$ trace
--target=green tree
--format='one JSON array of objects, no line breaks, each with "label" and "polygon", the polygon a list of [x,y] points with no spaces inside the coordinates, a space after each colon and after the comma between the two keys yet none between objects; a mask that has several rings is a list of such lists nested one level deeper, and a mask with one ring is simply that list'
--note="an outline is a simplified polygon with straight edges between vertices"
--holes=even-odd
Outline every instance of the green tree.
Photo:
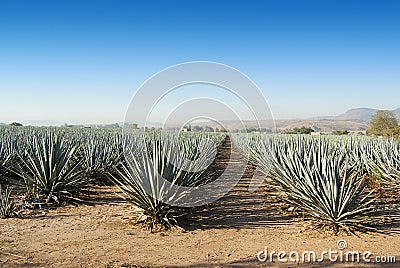
[{"label": "green tree", "polygon": [[9,125],[12,126],[24,126],[20,123],[16,122],[13,122]]},{"label": "green tree", "polygon": [[315,131],[311,128],[307,127],[307,128],[303,126],[299,129],[299,133],[302,134],[311,134],[311,133]]},{"label": "green tree", "polygon": [[300,128],[295,127],[294,129],[285,131],[286,134],[310,134],[315,131],[313,129],[308,127],[303,126]]},{"label": "green tree", "polygon": [[371,118],[370,127],[367,131],[368,135],[382,136],[388,137],[392,136],[397,135],[399,131],[399,127],[395,112],[380,110],[382,111],[379,111]]},{"label": "green tree", "polygon": [[347,130],[335,130],[337,131],[333,131],[332,134],[335,135],[348,135],[350,132]]}]

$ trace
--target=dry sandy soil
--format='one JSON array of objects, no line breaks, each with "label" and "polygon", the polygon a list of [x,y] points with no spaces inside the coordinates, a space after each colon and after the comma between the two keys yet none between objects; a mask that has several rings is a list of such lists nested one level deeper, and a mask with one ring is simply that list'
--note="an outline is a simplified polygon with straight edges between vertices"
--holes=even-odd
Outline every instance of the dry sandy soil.
[{"label": "dry sandy soil", "polygon": [[[337,250],[337,240],[346,240],[348,246],[343,252],[350,250],[373,252],[372,260],[375,256],[395,256],[400,263],[400,235],[365,234],[360,237],[344,234],[336,236],[331,233],[310,230],[302,223],[283,211],[281,205],[273,198],[268,195],[265,186],[252,193],[247,190],[252,171],[248,169],[239,184],[223,198],[208,206],[195,210],[192,214],[180,220],[181,228],[154,233],[144,230],[133,224],[133,216],[130,206],[115,194],[118,190],[114,187],[101,186],[95,188],[84,204],[66,206],[56,209],[30,214],[22,218],[0,219],[0,267],[277,267],[381,267],[383,264],[369,263],[359,263],[353,264],[327,261],[312,264],[291,262],[285,263],[274,261],[258,262],[256,255],[267,246],[269,251],[297,251],[301,253],[306,250],[312,250],[319,254],[325,250]],[[390,264],[386,267],[400,267],[399,264]],[[241,161],[234,154],[233,161]]]}]

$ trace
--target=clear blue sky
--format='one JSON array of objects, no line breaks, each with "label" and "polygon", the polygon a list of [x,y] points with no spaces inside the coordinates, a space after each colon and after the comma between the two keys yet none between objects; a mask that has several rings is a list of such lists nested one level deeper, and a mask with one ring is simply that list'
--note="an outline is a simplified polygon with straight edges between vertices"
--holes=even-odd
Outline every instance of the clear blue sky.
[{"label": "clear blue sky", "polygon": [[188,61],[203,60],[220,62],[239,69],[255,81],[263,91],[269,102],[276,118],[291,118],[338,114],[354,107],[392,109],[400,107],[400,1],[393,0],[291,1],[100,1],[3,1],[0,5],[0,122],[46,119],[73,123],[120,122],[131,97],[140,84],[153,74],[169,66]]}]

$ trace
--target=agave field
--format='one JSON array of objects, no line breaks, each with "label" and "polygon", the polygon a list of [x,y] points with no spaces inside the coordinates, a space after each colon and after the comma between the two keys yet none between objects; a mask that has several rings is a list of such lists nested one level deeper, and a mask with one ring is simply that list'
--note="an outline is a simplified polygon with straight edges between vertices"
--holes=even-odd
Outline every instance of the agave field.
[{"label": "agave field", "polygon": [[[114,182],[124,194],[124,198],[133,204],[139,213],[139,219],[151,225],[160,224],[168,228],[173,218],[172,212],[176,209],[160,201],[166,196],[171,199],[178,199],[183,197],[171,192],[173,188],[165,185],[153,185],[156,174],[160,174],[172,185],[181,185],[187,187],[198,186],[212,179],[205,171],[196,167],[194,163],[204,163],[210,159],[201,159],[201,155],[215,154],[216,147],[207,142],[211,139],[217,146],[224,140],[226,134],[197,134],[185,133],[177,137],[173,135],[163,135],[159,132],[146,132],[144,139],[141,133],[132,132],[127,135],[122,135],[121,131],[107,130],[44,128],[24,128],[2,127],[0,131],[0,172],[1,184],[7,185],[1,196],[2,217],[8,217],[16,213],[11,208],[16,208],[10,203],[18,203],[30,207],[54,206],[72,200],[78,200],[80,193],[95,183]],[[10,196],[10,187],[14,187],[19,200],[13,200]],[[190,159],[196,159],[199,161],[186,161]],[[172,164],[170,159],[175,159]]]},{"label": "agave field", "polygon": [[[144,134],[133,131],[123,136],[120,130],[98,129],[7,127],[0,127],[0,217],[18,217],[21,210],[60,206],[71,201],[80,202],[84,191],[96,184],[117,185],[126,201],[131,203],[137,216],[137,222],[142,222],[152,230],[158,226],[167,229],[178,223],[177,218],[185,210],[165,201],[177,201],[184,197],[185,192],[178,192],[174,186],[197,187],[216,179],[214,174],[201,166],[210,161],[208,155],[215,155],[223,143],[228,139],[232,141],[233,149],[238,151],[265,175],[265,182],[272,186],[293,206],[314,223],[316,227],[329,227],[336,233],[341,229],[349,232],[362,231],[380,231],[370,220],[382,215],[377,208],[383,193],[398,197],[400,186],[400,146],[398,141],[362,137],[312,136],[290,135],[258,135],[234,134],[228,137],[226,133],[182,133],[178,135],[151,131]],[[167,183],[156,180],[159,175],[166,179]]]},{"label": "agave field", "polygon": [[329,136],[325,137],[300,136],[283,135],[285,136],[255,137],[251,138],[249,144],[243,144],[241,137],[236,137],[238,145],[242,152],[249,154],[249,159],[265,174],[267,181],[286,196],[286,200],[295,206],[300,208],[319,225],[327,225],[332,227],[336,233],[341,227],[347,231],[362,230],[379,231],[369,224],[364,224],[378,215],[376,205],[379,197],[375,192],[379,190],[393,196],[398,196],[400,183],[400,159],[398,155],[400,150],[399,143],[393,140],[382,140],[370,138],[357,138]]}]

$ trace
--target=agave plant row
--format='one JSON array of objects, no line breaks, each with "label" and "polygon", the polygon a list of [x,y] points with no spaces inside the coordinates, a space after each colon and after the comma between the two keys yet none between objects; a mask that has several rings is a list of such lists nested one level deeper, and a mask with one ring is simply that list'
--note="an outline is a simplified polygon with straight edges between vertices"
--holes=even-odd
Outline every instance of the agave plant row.
[{"label": "agave plant row", "polygon": [[383,187],[395,191],[399,189],[400,178],[399,143],[393,140],[382,140],[365,137],[359,138],[327,136],[319,137],[292,135],[260,136],[251,136],[246,138],[237,134],[234,138],[234,144],[243,154],[247,154],[250,161],[257,166],[267,176],[267,181],[279,191],[287,196],[289,202],[298,207],[319,224],[330,225],[336,233],[341,228],[351,232],[357,229],[377,230],[366,223],[374,214],[374,189],[368,187],[371,178],[378,180]]},{"label": "agave plant row", "polygon": [[[58,203],[61,199],[72,199],[87,186],[102,180],[109,179],[118,185],[123,192],[126,199],[132,203],[141,214],[140,218],[152,225],[160,223],[167,227],[173,219],[172,211],[176,208],[170,205],[184,197],[185,192],[176,192],[175,186],[196,187],[210,180],[204,171],[206,169],[226,135],[222,134],[200,133],[182,133],[178,136],[174,133],[164,133],[153,131],[142,133],[133,131],[122,135],[121,131],[115,130],[59,128],[25,128],[1,127],[0,132],[0,183],[10,182],[24,189],[25,201],[37,204]],[[156,180],[160,176],[165,180]]]},{"label": "agave plant row", "polygon": [[[173,224],[179,210],[175,205],[188,196],[189,192],[181,189],[201,186],[214,179],[207,169],[227,135],[222,133],[173,133],[152,131],[144,133],[129,131],[122,135],[121,131],[105,129],[39,128],[0,127],[0,185],[13,183],[24,195],[25,202],[40,204],[58,203],[62,199],[72,199],[86,187],[100,181],[109,180],[115,183],[121,190],[125,199],[132,203],[139,214],[139,220],[149,224],[150,228],[160,224],[168,228]],[[250,161],[264,173],[269,183],[288,197],[287,201],[298,207],[318,223],[332,226],[336,232],[341,228],[350,231],[357,229],[375,230],[365,221],[374,213],[375,194],[369,183],[372,177],[384,188],[400,191],[400,144],[393,140],[383,140],[368,138],[317,137],[293,135],[272,135],[254,136],[242,134],[231,135],[234,146],[249,157]],[[1,194],[3,214],[11,215],[10,209],[14,206],[7,187]]]},{"label": "agave plant row", "polygon": [[199,186],[209,181],[210,179],[206,169],[210,163],[210,159],[216,155],[218,146],[220,146],[225,137],[225,134],[185,134],[179,137],[175,135],[168,135],[157,133],[153,133],[146,139],[141,139],[136,135],[128,135],[125,141],[125,160],[118,170],[117,176],[113,176],[114,180],[120,188],[125,194],[125,198],[135,205],[136,209],[140,214],[138,221],[147,223],[151,230],[158,224],[168,228],[175,223],[175,218],[178,214],[177,203],[188,195],[190,191],[183,191],[177,186],[182,186],[188,189]]},{"label": "agave plant row", "polygon": [[26,198],[38,203],[58,202],[60,198],[70,198],[83,187],[95,179],[99,178],[107,172],[111,171],[114,165],[119,162],[120,152],[120,136],[117,132],[105,131],[101,133],[74,129],[46,128],[23,128],[1,127],[0,132],[0,146],[1,156],[0,175],[2,181],[8,181],[25,188]]}]

